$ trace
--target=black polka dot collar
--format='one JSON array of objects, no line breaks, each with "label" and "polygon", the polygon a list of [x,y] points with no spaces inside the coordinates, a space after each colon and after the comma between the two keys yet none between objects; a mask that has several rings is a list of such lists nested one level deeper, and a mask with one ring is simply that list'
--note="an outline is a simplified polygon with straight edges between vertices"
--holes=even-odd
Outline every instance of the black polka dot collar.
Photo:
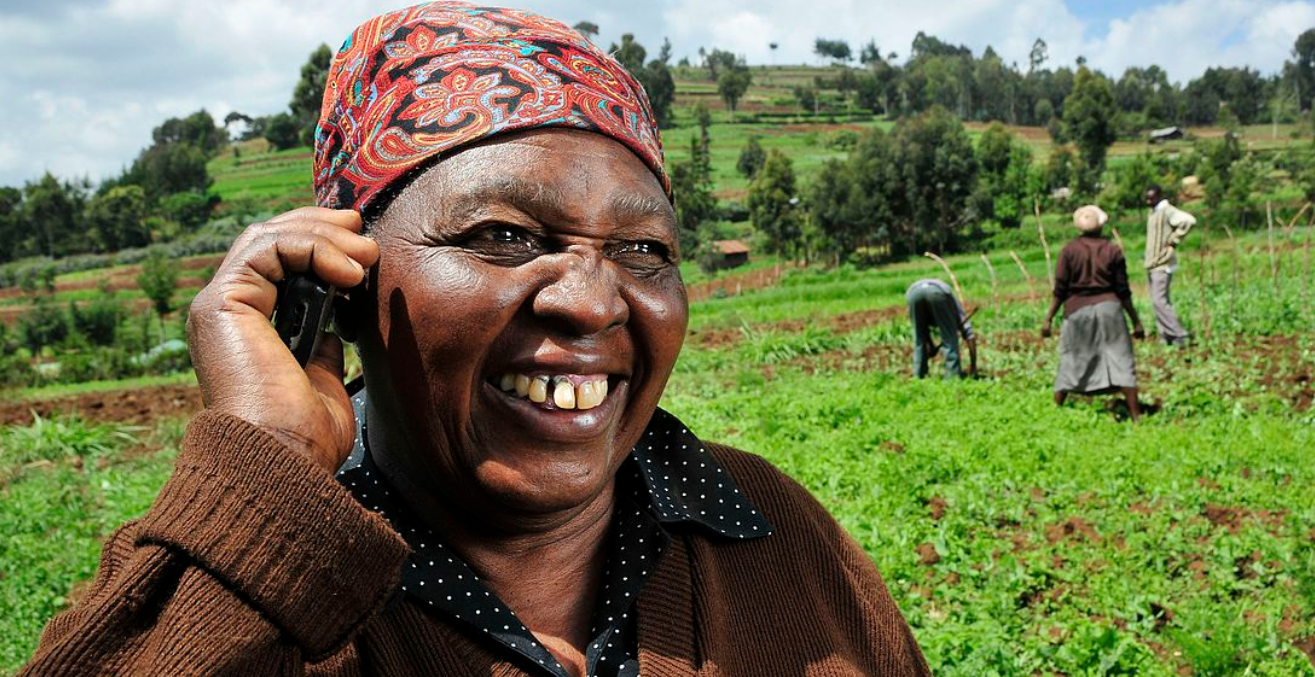
[{"label": "black polka dot collar", "polygon": [[[752,539],[770,535],[773,527],[746,498],[696,437],[675,416],[658,409],[640,441],[618,471],[616,505],[609,534],[608,557],[586,652],[586,673],[592,677],[632,677],[638,674],[634,602],[667,548],[673,531],[691,527],[726,539]],[[501,654],[534,674],[567,677],[564,670],[511,611],[439,537],[415,517],[377,470],[367,451],[363,427],[355,448],[337,478],[366,507],[386,517],[411,548],[400,592],[444,621],[451,621],[494,642]],[[359,421],[365,421],[365,399],[363,390],[352,397]]]}]

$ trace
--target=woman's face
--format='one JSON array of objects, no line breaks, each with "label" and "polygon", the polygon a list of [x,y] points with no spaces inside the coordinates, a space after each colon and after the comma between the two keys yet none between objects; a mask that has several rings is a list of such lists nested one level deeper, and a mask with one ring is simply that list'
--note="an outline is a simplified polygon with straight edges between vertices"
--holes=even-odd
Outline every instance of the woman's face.
[{"label": "woman's face", "polygon": [[656,177],[629,149],[603,135],[575,130],[542,130],[503,137],[464,149],[430,168],[393,201],[374,230],[381,254],[373,284],[374,301],[359,342],[371,401],[371,426],[383,425],[388,457],[402,466],[409,482],[465,512],[494,520],[554,513],[583,506],[601,494],[651,418],[687,331],[687,302],[676,262],[677,236],[674,213]]}]

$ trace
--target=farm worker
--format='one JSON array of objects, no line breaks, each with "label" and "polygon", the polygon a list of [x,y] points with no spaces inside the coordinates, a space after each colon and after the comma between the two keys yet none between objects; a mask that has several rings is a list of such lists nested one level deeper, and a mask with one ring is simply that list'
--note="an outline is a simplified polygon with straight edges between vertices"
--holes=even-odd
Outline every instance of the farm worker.
[{"label": "farm worker", "polygon": [[[318,208],[301,208],[247,229],[191,308],[188,337],[207,409],[192,420],[173,475],[148,513],[107,539],[100,574],[80,603],[48,626],[27,674],[287,675],[525,675],[555,677],[707,674],[870,675],[928,675],[923,656],[871,559],[803,488],[756,456],[706,441],[657,406],[686,336],[688,309],[679,270],[678,233],[657,125],[642,88],[613,58],[566,25],[525,11],[433,2],[389,13],[358,27],[330,65],[313,163]],[[343,386],[342,341],[328,335],[304,372],[268,322],[279,279],[305,271],[353,294],[339,314],[362,359],[365,389],[352,398]]]},{"label": "farm worker", "polygon": [[[914,331],[914,375],[918,378],[924,378],[928,375],[930,358],[944,349],[944,378],[963,377],[960,361],[959,339],[961,335],[969,349],[970,361],[969,374],[977,375],[976,337],[972,327],[970,317],[956,298],[950,286],[938,279],[929,278],[916,281],[907,289],[906,298]],[[939,347],[934,343],[931,333],[933,325],[937,328],[941,341]]]},{"label": "farm worker", "polygon": [[1060,344],[1060,363],[1054,386],[1054,401],[1063,406],[1069,393],[1102,394],[1121,391],[1125,394],[1131,419],[1138,420],[1141,414],[1137,386],[1133,345],[1124,316],[1125,312],[1133,325],[1133,336],[1144,339],[1144,331],[1132,299],[1124,255],[1121,248],[1103,236],[1102,229],[1108,218],[1105,212],[1095,205],[1087,205],[1074,212],[1074,223],[1081,234],[1062,249],[1057,263],[1052,302],[1041,331],[1043,337],[1051,337],[1054,317],[1062,304],[1064,313]]},{"label": "farm worker", "polygon": [[1160,340],[1170,345],[1185,347],[1190,343],[1190,336],[1181,324],[1171,301],[1170,290],[1173,275],[1177,269],[1176,248],[1197,221],[1192,215],[1170,204],[1159,185],[1153,184],[1145,190],[1145,202],[1152,210],[1148,218],[1144,264],[1148,274],[1152,304]]}]

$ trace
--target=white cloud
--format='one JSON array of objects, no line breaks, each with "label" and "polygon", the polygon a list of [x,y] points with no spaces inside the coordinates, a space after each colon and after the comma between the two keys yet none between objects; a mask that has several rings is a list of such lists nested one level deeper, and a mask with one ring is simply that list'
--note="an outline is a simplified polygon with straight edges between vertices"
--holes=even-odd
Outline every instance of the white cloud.
[{"label": "white cloud", "polygon": [[[119,171],[149,142],[150,130],[168,116],[185,115],[203,107],[219,118],[233,109],[257,116],[285,108],[305,57],[322,41],[336,47],[355,25],[387,6],[379,0],[229,0],[203,3],[166,0],[5,0],[0,9],[0,87],[7,101],[0,114],[0,186],[32,180],[47,168],[61,175],[103,178]],[[885,51],[906,56],[918,30],[981,52],[987,45],[1024,68],[1034,39],[1042,36],[1050,45],[1051,65],[1070,64],[1080,55],[1113,75],[1129,65],[1161,63],[1176,80],[1185,81],[1212,65],[1249,65],[1269,74],[1280,68],[1299,32],[1315,25],[1315,0],[1167,0],[1100,27],[1086,25],[1060,0],[940,0],[934,4],[872,0],[492,0],[498,4],[520,5],[570,23],[590,19],[602,27],[601,45],[617,41],[622,32],[632,32],[654,54],[665,36],[672,40],[675,57],[694,56],[699,47],[731,49],[755,63],[814,63],[813,42],[816,37],[846,39],[856,50],[871,38]],[[774,55],[767,45],[773,41],[781,46]]]},{"label": "white cloud", "polygon": [[1173,80],[1185,83],[1210,67],[1252,67],[1266,74],[1279,72],[1300,32],[1315,26],[1315,2],[1257,2],[1253,0],[1180,0],[1138,10],[1127,18],[1111,22],[1106,35],[1084,45],[1091,63],[1109,73],[1119,74],[1128,66],[1155,63],[1161,65]]}]

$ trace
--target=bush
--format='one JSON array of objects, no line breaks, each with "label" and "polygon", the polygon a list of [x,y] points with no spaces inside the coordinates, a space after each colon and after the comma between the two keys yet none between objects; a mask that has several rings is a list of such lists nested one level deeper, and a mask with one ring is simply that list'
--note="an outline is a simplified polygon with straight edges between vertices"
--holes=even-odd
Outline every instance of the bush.
[{"label": "bush", "polygon": [[25,358],[12,354],[0,356],[0,389],[26,387],[33,384],[36,376],[29,363]]},{"label": "bush", "polygon": [[103,287],[100,296],[80,308],[70,300],[69,307],[69,314],[74,330],[83,336],[93,345],[104,346],[114,345],[119,324],[125,313],[123,305],[108,288]]},{"label": "bush", "polygon": [[48,297],[38,296],[33,301],[33,305],[19,320],[19,330],[23,343],[31,352],[34,357],[39,357],[43,348],[63,340],[68,335],[68,320],[63,310],[51,302]]},{"label": "bush", "polygon": [[107,347],[85,352],[68,354],[61,357],[58,381],[65,383],[78,383],[102,380],[116,380],[140,375],[141,369],[132,365],[126,352],[119,348]]}]

